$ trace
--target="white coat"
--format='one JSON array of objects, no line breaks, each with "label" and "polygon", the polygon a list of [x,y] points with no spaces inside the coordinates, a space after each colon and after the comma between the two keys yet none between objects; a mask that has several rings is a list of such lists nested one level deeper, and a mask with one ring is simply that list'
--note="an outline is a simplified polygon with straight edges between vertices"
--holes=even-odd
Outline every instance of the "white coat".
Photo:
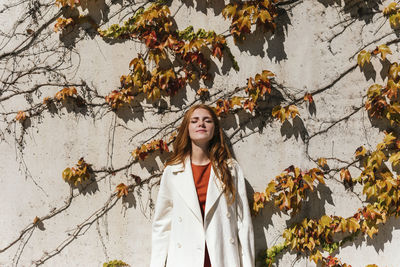
[{"label": "white coat", "polygon": [[234,203],[229,206],[225,195],[222,190],[222,185],[215,174],[213,168],[211,168],[206,200],[204,222],[202,216],[193,177],[191,165],[190,156],[186,156],[184,169],[183,164],[169,165],[165,168],[162,176],[154,214],[152,229],[152,250],[150,267],[204,267],[205,242],[206,243],[212,267],[255,267],[253,228],[246,191],[243,173],[237,161],[233,159],[228,162],[236,190],[236,197]]}]

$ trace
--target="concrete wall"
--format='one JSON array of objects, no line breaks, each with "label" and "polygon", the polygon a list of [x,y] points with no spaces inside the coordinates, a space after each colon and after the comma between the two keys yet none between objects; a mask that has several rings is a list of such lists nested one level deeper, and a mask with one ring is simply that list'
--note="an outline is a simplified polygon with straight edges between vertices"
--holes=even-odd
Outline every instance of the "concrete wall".
[{"label": "concrete wall", "polygon": [[[1,116],[0,125],[0,266],[32,266],[41,259],[45,261],[42,266],[100,266],[108,260],[120,259],[134,266],[149,266],[152,210],[151,205],[156,198],[158,178],[150,176],[158,173],[167,156],[157,153],[146,160],[130,165],[132,150],[148,140],[167,137],[178,125],[184,112],[196,99],[195,88],[188,87],[172,99],[166,97],[160,102],[143,101],[131,111],[125,109],[117,113],[109,110],[107,106],[89,106],[88,110],[73,105],[56,108],[56,112],[43,111],[24,125],[13,121],[16,111],[28,109],[47,96],[52,96],[66,84],[76,84],[79,93],[88,92],[93,96],[92,104],[104,103],[103,97],[119,86],[119,76],[129,72],[128,64],[137,54],[146,50],[144,45],[136,41],[106,42],[85,25],[65,39],[53,31],[54,19],[42,28],[59,10],[55,5],[34,7],[34,1],[26,1],[0,13],[0,22],[2,35],[0,54],[17,49],[18,54],[13,57],[0,57],[2,87],[0,107]],[[358,52],[398,38],[380,11],[391,1],[350,1],[309,0],[282,4],[275,34],[257,32],[236,47],[231,36],[226,39],[241,69],[237,72],[229,67],[229,63],[221,63],[215,60],[212,68],[216,74],[209,91],[214,95],[209,103],[246,84],[246,79],[266,69],[276,74],[276,83],[283,86],[286,99],[296,99],[322,88],[328,87],[314,96],[316,112],[310,113],[308,104],[300,104],[300,118],[284,123],[244,112],[229,115],[221,120],[236,157],[243,169],[248,182],[249,198],[252,192],[264,190],[268,182],[292,164],[303,169],[317,167],[313,161],[321,157],[329,158],[328,163],[331,168],[340,168],[354,160],[354,152],[361,145],[372,150],[384,135],[378,127],[372,126],[364,107],[355,112],[355,108],[363,106],[367,88],[374,83],[382,83],[381,72],[382,66],[378,59],[373,60],[376,71],[370,70],[365,74],[356,66]],[[281,236],[287,222],[298,221],[305,217],[317,218],[324,214],[350,216],[363,205],[361,189],[356,187],[354,192],[346,191],[336,173],[332,172],[326,185],[306,203],[302,211],[293,220],[269,205],[254,220],[257,253],[284,240]],[[336,256],[354,267],[375,263],[381,266],[398,266],[400,259],[397,249],[400,245],[400,221],[393,218],[380,228],[380,232],[374,239],[360,238],[340,249]],[[179,30],[191,25],[226,34],[230,24],[221,17],[222,1],[206,1],[174,1],[170,7]],[[104,23],[103,28],[127,18],[141,3],[133,5],[123,1],[99,1],[86,9],[98,23]],[[63,170],[76,164],[80,156],[93,166],[96,181],[84,190],[72,189],[60,176]],[[147,181],[124,201],[113,199],[107,202],[119,183],[133,183],[132,173]],[[306,258],[287,253],[277,260],[277,266],[316,266]],[[20,45],[28,36],[26,28],[38,32],[38,36],[26,50],[19,52]],[[46,82],[55,84],[41,87],[39,91],[32,94],[18,94],[8,99],[1,99],[6,96],[32,88],[37,84]],[[21,77],[12,85],[6,82],[34,67],[50,67],[56,71],[34,71]],[[396,44],[389,46],[394,54],[389,56],[393,61],[398,59],[398,48]],[[37,227],[31,228],[35,216],[47,218]],[[30,16],[24,17],[28,10],[37,10],[38,23]],[[156,106],[165,104],[170,108],[159,114]],[[2,10],[13,2],[1,1],[0,6]],[[110,176],[106,170],[124,168]],[[356,168],[350,168],[352,175],[357,176],[360,171]]]}]

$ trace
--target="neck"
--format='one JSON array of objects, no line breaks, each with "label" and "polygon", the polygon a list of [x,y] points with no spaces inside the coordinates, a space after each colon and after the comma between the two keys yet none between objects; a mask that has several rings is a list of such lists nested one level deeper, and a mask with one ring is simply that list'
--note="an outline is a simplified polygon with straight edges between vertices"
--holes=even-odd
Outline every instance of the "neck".
[{"label": "neck", "polygon": [[210,159],[209,156],[208,147],[206,146],[201,146],[197,145],[194,143],[192,143],[191,160],[192,163],[198,165],[204,165],[208,163],[209,163]]}]

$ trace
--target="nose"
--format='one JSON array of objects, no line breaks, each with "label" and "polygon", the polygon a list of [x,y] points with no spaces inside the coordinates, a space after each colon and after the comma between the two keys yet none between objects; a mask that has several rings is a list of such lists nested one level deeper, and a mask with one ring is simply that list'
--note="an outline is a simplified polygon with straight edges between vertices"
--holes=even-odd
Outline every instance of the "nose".
[{"label": "nose", "polygon": [[205,122],[201,120],[199,120],[199,126],[204,128],[205,126]]}]

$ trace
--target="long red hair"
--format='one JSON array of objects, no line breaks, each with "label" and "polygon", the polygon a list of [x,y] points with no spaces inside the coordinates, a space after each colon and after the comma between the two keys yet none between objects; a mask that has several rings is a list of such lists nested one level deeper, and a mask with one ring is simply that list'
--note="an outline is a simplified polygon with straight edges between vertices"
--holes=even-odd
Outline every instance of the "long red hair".
[{"label": "long red hair", "polygon": [[173,144],[173,150],[172,154],[165,164],[165,166],[182,163],[183,165],[186,157],[191,155],[192,149],[192,145],[188,128],[192,114],[197,109],[201,108],[207,110],[211,115],[214,122],[214,135],[209,144],[209,149],[208,149],[210,161],[212,165],[214,172],[219,180],[223,183],[225,194],[230,201],[228,202],[233,202],[235,194],[235,189],[231,173],[227,164],[228,159],[232,158],[231,153],[225,141],[223,131],[219,124],[219,120],[213,108],[204,104],[198,104],[192,106],[187,110],[179,127],[177,136]]}]

